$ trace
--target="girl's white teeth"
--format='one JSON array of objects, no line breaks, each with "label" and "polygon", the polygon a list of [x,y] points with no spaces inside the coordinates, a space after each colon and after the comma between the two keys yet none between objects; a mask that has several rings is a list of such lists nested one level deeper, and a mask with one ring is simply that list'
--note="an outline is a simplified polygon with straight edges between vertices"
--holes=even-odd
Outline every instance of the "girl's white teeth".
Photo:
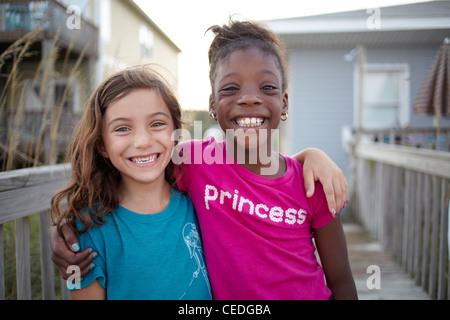
[{"label": "girl's white teeth", "polygon": [[264,121],[264,119],[262,118],[258,118],[252,117],[250,118],[238,118],[236,121],[237,124],[242,127],[257,127],[261,125]]},{"label": "girl's white teeth", "polygon": [[146,157],[140,157],[130,158],[131,161],[137,164],[143,164],[152,162],[156,160],[158,156],[156,155],[158,154],[156,154]]}]

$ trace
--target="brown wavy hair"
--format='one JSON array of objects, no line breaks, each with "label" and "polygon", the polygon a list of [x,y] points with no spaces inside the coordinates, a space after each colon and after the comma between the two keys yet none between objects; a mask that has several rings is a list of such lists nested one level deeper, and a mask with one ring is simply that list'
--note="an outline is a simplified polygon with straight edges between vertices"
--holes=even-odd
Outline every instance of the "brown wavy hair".
[{"label": "brown wavy hair", "polygon": [[[102,134],[102,122],[105,111],[109,104],[137,89],[152,89],[158,92],[168,107],[174,124],[174,129],[181,129],[182,125],[180,106],[171,87],[166,81],[156,70],[154,65],[142,65],[128,68],[109,77],[97,88],[88,101],[83,115],[79,122],[70,146],[72,175],[70,183],[56,193],[51,200],[51,213],[53,224],[57,226],[59,232],[62,219],[67,221],[74,231],[81,233],[85,232],[94,225],[104,224],[103,217],[112,211],[117,209],[119,205],[118,187],[121,179],[119,171],[113,166],[109,159],[103,157],[100,151],[103,145]],[[174,172],[174,165],[171,160],[165,170],[165,178],[173,188],[177,185]],[[83,228],[78,231],[75,221],[75,217],[83,224]]]},{"label": "brown wavy hair", "polygon": [[266,26],[260,23],[251,21],[238,21],[234,20],[230,17],[228,25],[219,26],[215,25],[209,28],[206,32],[210,31],[214,33],[214,38],[209,48],[208,54],[210,70],[209,77],[212,90],[214,93],[214,84],[216,76],[216,71],[219,63],[235,50],[240,49],[245,49],[254,47],[257,48],[266,54],[275,58],[282,75],[282,88],[285,92],[287,88],[287,64],[285,60],[285,45],[277,35]]}]

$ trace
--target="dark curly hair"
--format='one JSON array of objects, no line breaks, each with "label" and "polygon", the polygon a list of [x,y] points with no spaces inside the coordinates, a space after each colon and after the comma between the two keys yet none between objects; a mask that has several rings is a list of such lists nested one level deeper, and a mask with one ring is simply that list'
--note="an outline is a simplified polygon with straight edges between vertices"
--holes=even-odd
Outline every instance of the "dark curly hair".
[{"label": "dark curly hair", "polygon": [[287,65],[284,56],[285,52],[285,48],[283,43],[274,32],[269,29],[264,25],[260,23],[247,21],[234,21],[230,18],[228,25],[219,26],[217,25],[208,28],[207,32],[212,31],[215,35],[208,52],[210,71],[209,75],[211,86],[213,89],[218,64],[236,49],[245,49],[251,47],[256,47],[266,54],[275,58],[282,75],[282,88],[284,92],[287,88]]}]

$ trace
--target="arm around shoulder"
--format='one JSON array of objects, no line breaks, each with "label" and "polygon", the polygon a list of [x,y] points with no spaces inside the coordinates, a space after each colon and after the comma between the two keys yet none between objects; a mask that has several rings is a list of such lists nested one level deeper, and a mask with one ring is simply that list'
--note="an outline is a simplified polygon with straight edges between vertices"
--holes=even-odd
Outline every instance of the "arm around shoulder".
[{"label": "arm around shoulder", "polygon": [[307,196],[310,197],[314,194],[315,188],[314,184],[317,180],[322,184],[327,200],[329,211],[335,216],[345,205],[348,199],[348,186],[347,181],[342,171],[324,151],[316,148],[308,148],[292,156],[299,162],[303,164],[303,173],[305,190],[307,190]]},{"label": "arm around shoulder", "polygon": [[79,253],[80,247],[77,236],[67,223],[63,223],[61,226],[61,236],[57,230],[58,227],[52,226],[51,231],[50,243],[52,252],[52,260],[60,270],[60,273],[63,279],[67,280],[70,275],[67,271],[69,266],[74,265],[78,266],[81,270],[81,276],[83,277],[87,275],[92,267],[92,262],[97,253],[89,247]]}]

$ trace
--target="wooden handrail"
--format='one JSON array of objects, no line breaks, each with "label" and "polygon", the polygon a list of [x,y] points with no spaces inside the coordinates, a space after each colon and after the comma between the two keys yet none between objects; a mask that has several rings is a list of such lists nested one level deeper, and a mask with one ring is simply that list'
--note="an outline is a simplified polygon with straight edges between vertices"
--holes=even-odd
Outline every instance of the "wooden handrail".
[{"label": "wooden handrail", "polygon": [[[67,183],[70,177],[70,165],[62,164],[58,165],[38,167],[4,172],[0,172],[0,293],[0,300],[5,299],[4,261],[3,242],[3,224],[15,220],[16,264],[17,298],[21,300],[31,299],[30,249],[29,216],[39,213],[40,217],[40,240],[42,295],[42,299],[54,299],[55,295],[53,264],[51,260],[51,251],[49,243],[50,235],[50,217],[49,213],[51,197],[57,190]],[[63,296],[68,298],[67,291],[63,290]]]},{"label": "wooden handrail", "polygon": [[1,210],[0,219],[0,224],[25,217],[40,212],[50,209],[50,198],[58,189],[65,185],[70,177],[70,166],[66,164],[38,167],[4,172],[0,172],[0,206]]},{"label": "wooden handrail", "polygon": [[450,152],[437,151],[433,150],[414,148],[397,145],[378,143],[371,144],[360,144],[356,146],[355,151],[357,157],[368,160],[371,160],[407,169],[425,173],[450,179]]}]

